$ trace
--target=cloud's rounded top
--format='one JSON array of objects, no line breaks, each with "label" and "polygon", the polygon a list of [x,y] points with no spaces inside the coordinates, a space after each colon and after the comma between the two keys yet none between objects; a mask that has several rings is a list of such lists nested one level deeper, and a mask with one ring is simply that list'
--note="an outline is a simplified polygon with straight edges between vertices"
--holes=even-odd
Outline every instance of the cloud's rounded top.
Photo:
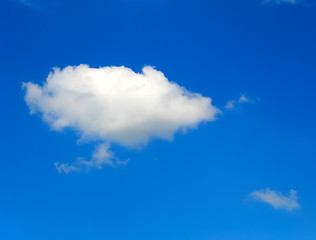
[{"label": "cloud's rounded top", "polygon": [[69,127],[79,131],[82,139],[95,139],[133,146],[147,143],[150,138],[171,139],[176,130],[190,128],[202,121],[212,121],[220,111],[211,104],[211,99],[188,91],[175,83],[169,82],[162,72],[148,66],[143,68],[142,73],[136,73],[127,67],[113,67],[91,68],[87,65],[80,65],[75,67],[69,66],[61,70],[57,68],[49,75],[42,86],[29,82],[24,84],[26,90],[25,99],[32,113],[41,113],[44,119],[53,129],[58,130]]}]

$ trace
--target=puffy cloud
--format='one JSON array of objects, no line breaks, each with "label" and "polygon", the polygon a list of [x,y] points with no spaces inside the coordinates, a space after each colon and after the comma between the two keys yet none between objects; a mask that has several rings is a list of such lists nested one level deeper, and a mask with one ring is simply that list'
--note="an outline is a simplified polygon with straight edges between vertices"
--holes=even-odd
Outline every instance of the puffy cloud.
[{"label": "puffy cloud", "polygon": [[250,102],[249,98],[244,94],[243,94],[236,100],[232,100],[228,101],[224,107],[227,109],[231,109],[235,108],[237,104],[246,103],[246,102]]},{"label": "puffy cloud", "polygon": [[274,191],[273,191],[268,188],[265,190],[255,191],[250,194],[250,198],[251,197],[255,200],[257,200],[271,205],[276,209],[287,209],[285,210],[291,211],[295,209],[300,208],[300,206],[297,201],[297,192],[294,190],[290,190],[289,195],[285,196],[281,193]]},{"label": "puffy cloud", "polygon": [[[39,113],[44,121],[48,123],[53,130],[61,130],[67,127],[75,130],[79,135],[82,141],[96,140],[107,143],[117,143],[124,146],[137,146],[147,144],[150,139],[157,138],[170,140],[177,131],[195,127],[201,122],[214,121],[221,110],[212,105],[211,99],[196,93],[192,93],[175,83],[169,81],[162,72],[148,66],[143,68],[142,73],[136,73],[127,67],[113,67],[91,68],[87,65],[69,66],[61,70],[56,68],[50,73],[45,82],[41,85],[29,82],[23,84],[25,88],[25,100],[30,109],[31,113]],[[76,170],[76,166],[60,164],[56,167],[66,173],[69,169]]]},{"label": "puffy cloud", "polygon": [[26,90],[25,99],[32,113],[41,112],[44,121],[48,123],[54,130],[61,130],[67,126],[78,131],[82,139],[94,139],[115,142],[125,145],[133,146],[147,143],[150,138],[171,139],[174,133],[180,129],[191,128],[203,121],[212,121],[220,111],[211,104],[211,99],[189,91],[170,81],[160,72],[151,67],[143,67],[143,73],[136,73],[125,67],[116,67],[92,68],[86,65],[80,65],[76,67],[67,67],[62,70],[57,68],[50,74],[42,86],[30,82],[24,84]]}]

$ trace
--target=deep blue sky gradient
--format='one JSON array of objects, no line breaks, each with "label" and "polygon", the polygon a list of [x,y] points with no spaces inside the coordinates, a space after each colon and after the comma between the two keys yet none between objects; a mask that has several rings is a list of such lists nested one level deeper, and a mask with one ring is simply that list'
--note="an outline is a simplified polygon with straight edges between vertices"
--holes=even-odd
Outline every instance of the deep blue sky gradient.
[{"label": "deep blue sky gradient", "polygon": [[[36,1],[34,7],[26,6],[17,1],[2,0],[0,4],[0,102],[1,106],[0,171],[0,240],[79,240],[83,239],[100,240],[108,239],[167,240],[249,240],[316,240],[316,162],[316,108],[316,7],[312,5],[262,4],[260,0],[188,1],[168,0],[68,1]],[[178,133],[172,141],[153,140],[145,149],[127,149],[113,145],[113,151],[122,159],[131,158],[127,166],[115,168],[107,167],[87,173],[58,174],[53,163],[74,161],[78,156],[89,158],[95,143],[77,145],[77,134],[69,129],[62,132],[54,132],[37,116],[31,116],[23,98],[22,82],[42,83],[54,66],[62,67],[86,63],[92,67],[122,65],[139,72],[145,64],[155,66],[169,79],[190,90],[211,97],[215,105],[222,108],[228,100],[235,100],[244,92],[253,102],[238,105],[233,111],[224,111],[217,121],[201,125],[185,134]],[[292,212],[283,211],[247,198],[250,192],[268,187],[286,193],[291,189],[297,190],[301,208]]]}]

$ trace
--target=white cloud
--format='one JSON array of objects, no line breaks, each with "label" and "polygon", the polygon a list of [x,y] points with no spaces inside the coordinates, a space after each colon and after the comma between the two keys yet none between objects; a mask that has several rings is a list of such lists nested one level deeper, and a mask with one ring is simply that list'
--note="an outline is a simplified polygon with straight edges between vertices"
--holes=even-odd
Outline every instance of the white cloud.
[{"label": "white cloud", "polygon": [[251,197],[255,200],[257,200],[271,205],[276,209],[287,209],[285,210],[291,211],[295,209],[300,208],[300,206],[297,201],[297,192],[294,190],[290,190],[289,195],[285,196],[281,193],[274,191],[273,191],[268,188],[265,190],[255,191],[250,194],[250,198]]},{"label": "white cloud", "polygon": [[55,162],[56,170],[60,173],[78,172],[84,170],[89,170],[92,168],[96,168],[101,169],[104,165],[108,165],[112,166],[125,164],[129,161],[128,160],[124,161],[116,160],[114,158],[114,153],[109,150],[109,145],[105,144],[101,144],[96,147],[96,148],[92,155],[92,159],[88,161],[83,158],[78,158],[75,162],[71,163],[61,164],[59,162]]},{"label": "white cloud", "polygon": [[249,98],[244,94],[243,94],[236,100],[229,100],[224,107],[224,108],[228,109],[232,109],[236,107],[237,104],[246,103],[246,102],[250,102]]},{"label": "white cloud", "polygon": [[[147,144],[150,139],[157,138],[170,140],[177,131],[196,127],[201,122],[214,121],[221,110],[212,105],[211,99],[188,91],[184,88],[168,80],[163,73],[148,66],[143,68],[142,73],[137,73],[126,67],[114,67],[92,68],[86,65],[80,65],[75,67],[69,66],[61,70],[56,68],[49,75],[42,86],[29,82],[23,84],[26,90],[25,100],[30,109],[31,113],[39,113],[44,121],[48,123],[53,130],[61,130],[68,127],[78,132],[81,141],[97,140],[107,143],[117,143],[121,145],[135,147]],[[69,169],[70,165],[61,165],[57,169]]]},{"label": "white cloud", "polygon": [[136,73],[125,67],[90,68],[86,65],[80,65],[76,67],[67,67],[62,70],[57,68],[50,74],[42,86],[32,83],[24,83],[26,91],[25,100],[32,113],[41,113],[44,121],[48,123],[53,130],[61,130],[67,126],[78,131],[82,140],[103,140],[109,142],[115,142],[127,146],[133,146],[146,143],[152,138],[171,139],[174,133],[180,129],[192,128],[202,121],[213,121],[220,110],[213,106],[210,98],[204,97],[199,94],[189,92],[175,83],[169,82],[162,72],[158,71],[151,67],[143,67],[143,73]]},{"label": "white cloud", "polygon": [[283,4],[281,3],[293,4],[293,5],[303,2],[303,0],[263,0],[262,3],[270,3]]}]

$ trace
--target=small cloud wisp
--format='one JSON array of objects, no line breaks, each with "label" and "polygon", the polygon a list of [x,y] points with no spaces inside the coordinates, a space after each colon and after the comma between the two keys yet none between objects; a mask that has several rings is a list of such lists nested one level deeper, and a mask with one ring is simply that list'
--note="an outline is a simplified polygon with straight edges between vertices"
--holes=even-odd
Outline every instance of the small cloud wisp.
[{"label": "small cloud wisp", "polygon": [[263,0],[262,3],[265,4],[271,3],[278,4],[290,4],[295,5],[303,2],[303,0]]},{"label": "small cloud wisp", "polygon": [[123,161],[115,158],[113,152],[109,150],[109,145],[105,144],[99,144],[96,148],[92,155],[92,157],[90,160],[86,160],[83,158],[77,158],[76,162],[70,163],[64,163],[60,164],[59,162],[55,162],[54,164],[59,174],[60,173],[80,172],[84,170],[88,171],[92,168],[102,169],[104,166],[108,165],[114,167],[121,165],[126,165],[129,161],[129,159]]},{"label": "small cloud wisp", "polygon": [[244,103],[250,102],[250,99],[244,94],[243,94],[236,100],[232,100],[228,101],[224,107],[226,109],[230,110],[235,108],[236,106],[236,105]]},{"label": "small cloud wisp", "polygon": [[285,209],[289,211],[300,208],[300,206],[297,200],[297,193],[296,191],[291,189],[288,196],[283,195],[282,193],[271,190],[268,188],[266,189],[252,192],[249,196],[254,200],[266,203],[270,205],[276,209]]}]

